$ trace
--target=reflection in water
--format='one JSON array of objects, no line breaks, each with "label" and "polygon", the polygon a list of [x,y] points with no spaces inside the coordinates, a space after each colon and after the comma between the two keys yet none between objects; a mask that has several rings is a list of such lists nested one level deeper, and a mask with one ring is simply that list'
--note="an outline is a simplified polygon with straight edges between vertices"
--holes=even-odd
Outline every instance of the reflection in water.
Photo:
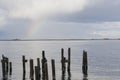
[{"label": "reflection in water", "polygon": [[8,75],[3,75],[5,76],[1,79],[4,80],[8,80]]},{"label": "reflection in water", "polygon": [[2,80],[12,80],[11,76],[6,75],[6,76],[1,79]]},{"label": "reflection in water", "polygon": [[69,72],[67,79],[66,79],[66,75],[64,74],[62,74],[61,80],[67,80],[71,80],[71,72]]},{"label": "reflection in water", "polygon": [[83,80],[88,80],[88,77],[87,79],[88,75],[83,75]]},{"label": "reflection in water", "polygon": [[34,80],[32,77],[31,80]]},{"label": "reflection in water", "polygon": [[68,80],[71,80],[71,76],[68,76]]},{"label": "reflection in water", "polygon": [[1,80],[8,80],[8,78],[4,78]]},{"label": "reflection in water", "polygon": [[67,79],[65,77],[67,76],[63,75],[62,76],[61,80],[71,80],[71,76],[68,76]]},{"label": "reflection in water", "polygon": [[23,76],[23,80],[27,80],[24,78]]},{"label": "reflection in water", "polygon": [[23,73],[23,80],[27,80],[25,78],[25,73]]},{"label": "reflection in water", "polygon": [[87,77],[83,77],[83,80],[88,80]]},{"label": "reflection in water", "polygon": [[61,80],[65,80],[65,75],[62,75]]},{"label": "reflection in water", "polygon": [[1,80],[12,80],[12,75],[10,75],[6,74],[5,76],[0,79]]}]

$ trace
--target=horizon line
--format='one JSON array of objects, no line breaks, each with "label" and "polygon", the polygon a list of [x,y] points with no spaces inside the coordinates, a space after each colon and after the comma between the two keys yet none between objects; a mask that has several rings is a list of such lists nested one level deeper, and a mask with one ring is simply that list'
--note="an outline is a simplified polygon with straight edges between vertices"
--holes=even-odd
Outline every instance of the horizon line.
[{"label": "horizon line", "polygon": [[105,38],[93,39],[21,39],[15,38],[17,39],[0,39],[0,41],[71,41],[84,40],[120,40],[120,38]]}]

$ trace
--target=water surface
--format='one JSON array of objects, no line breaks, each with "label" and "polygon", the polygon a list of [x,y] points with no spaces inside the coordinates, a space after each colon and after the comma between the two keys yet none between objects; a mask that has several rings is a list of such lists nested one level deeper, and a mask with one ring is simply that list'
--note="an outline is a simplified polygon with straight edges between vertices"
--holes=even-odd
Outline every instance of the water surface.
[{"label": "water surface", "polygon": [[[9,57],[10,61],[14,62],[13,63],[13,73],[11,77],[11,80],[22,80],[22,55],[26,55],[26,57],[28,60],[32,58],[32,59],[34,59],[35,66],[36,64],[36,58],[41,58],[41,54],[42,50],[45,50],[46,56],[47,60],[48,58],[49,74],[49,80],[52,80],[51,75],[51,59],[55,59],[56,63],[56,74],[57,80],[61,80],[61,62],[60,64],[61,56],[61,48],[64,48],[65,50],[65,56],[67,56],[67,50],[70,46],[72,52],[71,59],[72,57],[71,70],[72,77],[71,75],[71,80],[83,80],[82,69],[82,51],[85,50],[88,52],[88,62],[89,66],[88,75],[88,80],[119,80],[120,78],[120,41],[118,40],[88,40],[84,41],[85,40],[81,41],[0,41],[0,59],[2,58],[2,54],[3,54],[8,57]],[[29,61],[26,65],[27,69],[26,72],[27,72],[26,76],[26,80],[30,80],[29,77]],[[1,65],[0,63],[0,78],[2,79]],[[68,78],[66,74],[65,80],[68,80]]]}]

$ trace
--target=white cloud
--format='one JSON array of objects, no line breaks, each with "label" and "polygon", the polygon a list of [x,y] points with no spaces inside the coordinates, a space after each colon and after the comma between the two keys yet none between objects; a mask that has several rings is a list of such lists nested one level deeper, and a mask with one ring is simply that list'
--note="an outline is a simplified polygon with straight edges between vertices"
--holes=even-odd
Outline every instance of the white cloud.
[{"label": "white cloud", "polygon": [[94,29],[92,33],[91,34],[96,37],[105,38],[105,37],[112,38],[118,38],[120,35],[120,30],[119,32],[120,28],[120,22],[102,22],[104,23],[94,24],[92,26]]},{"label": "white cloud", "polygon": [[39,18],[43,17],[41,18],[51,15],[62,14],[71,13],[82,10],[85,6],[87,2],[87,0],[0,0],[0,8],[7,10],[9,13],[8,12],[9,17],[16,18]]},{"label": "white cloud", "polygon": [[3,26],[6,22],[6,11],[2,9],[0,9],[0,29],[2,28],[2,24]]},{"label": "white cloud", "polygon": [[99,31],[91,33],[96,36],[102,37],[103,38],[107,38],[105,37],[110,38],[119,38],[120,34],[120,32],[118,31]]}]

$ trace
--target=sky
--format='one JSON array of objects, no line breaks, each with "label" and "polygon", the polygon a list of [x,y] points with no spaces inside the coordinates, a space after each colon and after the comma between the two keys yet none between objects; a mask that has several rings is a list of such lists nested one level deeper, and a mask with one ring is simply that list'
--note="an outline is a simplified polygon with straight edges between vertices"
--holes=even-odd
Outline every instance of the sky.
[{"label": "sky", "polygon": [[0,39],[14,39],[18,38],[23,39],[79,39],[104,38],[120,38],[120,9],[119,11],[120,5],[120,0],[0,0]]}]

